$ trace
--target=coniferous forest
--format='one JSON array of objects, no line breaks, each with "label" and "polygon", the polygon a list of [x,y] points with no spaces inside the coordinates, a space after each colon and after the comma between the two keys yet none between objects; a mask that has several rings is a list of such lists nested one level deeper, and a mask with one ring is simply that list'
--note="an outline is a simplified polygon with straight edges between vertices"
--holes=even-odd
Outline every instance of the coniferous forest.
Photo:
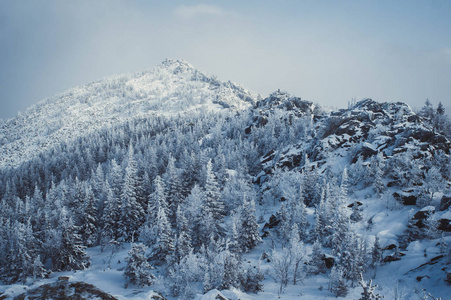
[{"label": "coniferous forest", "polygon": [[422,297],[448,297],[450,293],[451,264],[451,171],[450,150],[451,124],[442,104],[434,105],[428,100],[418,112],[403,103],[380,103],[367,98],[351,104],[347,109],[333,110],[278,90],[267,97],[257,96],[230,82],[222,82],[195,69],[186,62],[168,60],[151,71],[115,77],[61,94],[40,103],[0,126],[0,281],[4,295],[8,296],[8,287],[21,286],[33,287],[57,281],[58,276],[112,270],[120,275],[118,286],[125,291],[132,289],[159,292],[160,297],[190,299],[214,292],[230,298],[245,294],[256,299],[266,294],[317,297],[342,297],[366,299],[427,299]]}]

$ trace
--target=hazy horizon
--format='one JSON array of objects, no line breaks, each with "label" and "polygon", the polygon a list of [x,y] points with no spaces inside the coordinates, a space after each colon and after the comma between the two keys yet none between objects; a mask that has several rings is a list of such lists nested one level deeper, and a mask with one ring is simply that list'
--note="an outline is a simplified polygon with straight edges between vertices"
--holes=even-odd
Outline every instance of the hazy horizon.
[{"label": "hazy horizon", "polygon": [[5,0],[0,3],[0,118],[9,119],[30,106],[65,90],[117,74],[137,72],[147,70],[161,63],[165,58],[182,59],[209,75],[215,75],[223,81],[231,80],[264,97],[278,89],[325,106],[346,107],[350,99],[372,98],[377,101],[403,101],[416,108],[421,107],[427,97],[436,106],[441,101],[450,113],[451,75],[451,2],[447,1],[375,1],[371,2],[351,1],[221,1],[172,1],[168,3],[153,1],[80,1],[74,2],[53,0],[33,1],[18,1]]}]

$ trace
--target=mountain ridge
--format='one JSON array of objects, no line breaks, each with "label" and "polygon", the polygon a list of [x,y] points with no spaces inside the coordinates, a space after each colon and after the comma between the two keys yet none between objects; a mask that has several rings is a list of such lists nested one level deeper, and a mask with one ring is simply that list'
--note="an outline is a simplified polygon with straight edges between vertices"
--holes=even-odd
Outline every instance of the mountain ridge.
[{"label": "mountain ridge", "polygon": [[[240,110],[252,106],[257,97],[240,86],[231,82],[221,82],[213,76],[209,77],[184,61],[167,59],[161,64],[148,71],[136,73],[132,75],[117,75],[79,87],[74,88],[38,103],[16,117],[6,121],[0,126],[0,169],[25,160],[65,139],[71,139],[84,134],[89,131],[111,126],[135,118],[182,113],[194,113],[202,111],[218,111],[222,109]],[[24,154],[23,149],[31,150]]]}]

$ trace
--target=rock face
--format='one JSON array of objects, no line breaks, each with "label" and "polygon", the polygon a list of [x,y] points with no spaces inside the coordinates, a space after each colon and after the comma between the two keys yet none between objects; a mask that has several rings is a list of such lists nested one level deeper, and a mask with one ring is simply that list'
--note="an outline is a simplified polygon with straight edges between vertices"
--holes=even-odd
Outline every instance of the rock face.
[{"label": "rock face", "polygon": [[274,228],[275,227],[280,223],[280,221],[275,215],[271,215],[271,216],[268,222],[264,224],[263,231]]},{"label": "rock face", "polygon": [[451,197],[443,196],[440,203],[439,211],[444,211],[450,207],[451,205]]},{"label": "rock face", "polygon": [[315,106],[312,102],[303,100],[299,97],[291,97],[288,93],[278,90],[270,95],[269,97],[259,101],[254,105],[254,110],[258,110],[260,113],[264,112],[267,114],[276,110],[283,110],[287,112],[291,112],[295,115],[299,117],[300,116],[309,115],[313,114],[315,110]]},{"label": "rock face", "polygon": [[413,217],[414,224],[419,228],[423,228],[426,226],[425,221],[428,217],[435,213],[435,207],[431,206],[427,206],[416,213]]},{"label": "rock face", "polygon": [[[267,99],[257,102],[252,111],[253,121],[248,128],[249,133],[252,127],[266,126],[269,114],[280,115],[281,120],[289,121],[294,118],[306,118],[312,121],[317,134],[313,136],[308,134],[298,143],[277,151],[273,150],[261,159],[267,174],[274,168],[303,168],[304,157],[308,156],[309,160],[319,166],[325,163],[332,157],[338,157],[351,156],[351,163],[355,163],[358,159],[367,160],[379,153],[385,158],[400,157],[413,149],[421,150],[414,159],[423,158],[433,158],[439,153],[450,154],[451,142],[445,137],[426,124],[423,118],[415,113],[406,103],[379,103],[370,99],[365,99],[348,109],[343,109],[330,113],[321,112],[319,108],[310,103],[277,91]],[[402,195],[400,201],[407,205],[416,205],[416,195]],[[389,187],[400,184],[400,180],[396,178],[389,183]]]},{"label": "rock face", "polygon": [[445,219],[441,219],[437,221],[439,222],[439,224],[438,229],[443,231],[450,232],[451,232],[451,220]]},{"label": "rock face", "polygon": [[91,299],[114,300],[118,299],[100,290],[94,286],[90,284],[83,282],[69,282],[65,279],[59,281],[55,283],[47,284],[42,285],[37,288],[27,291],[27,292],[15,297],[14,300],[19,300],[28,299],[32,300],[45,299],[64,299],[68,300]]},{"label": "rock face", "polygon": [[282,121],[292,124],[294,118],[299,118],[307,116],[313,116],[318,108],[311,102],[302,100],[298,97],[291,97],[287,92],[278,91],[273,93],[267,98],[256,102],[256,103],[251,111],[252,121],[245,130],[246,135],[252,133],[252,128],[257,127],[257,128],[262,127],[268,124],[270,118],[273,117]]}]

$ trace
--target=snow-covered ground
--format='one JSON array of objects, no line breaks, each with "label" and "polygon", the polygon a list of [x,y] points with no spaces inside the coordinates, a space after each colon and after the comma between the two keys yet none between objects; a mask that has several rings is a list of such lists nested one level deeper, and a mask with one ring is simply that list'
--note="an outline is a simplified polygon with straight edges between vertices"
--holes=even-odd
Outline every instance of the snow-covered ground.
[{"label": "snow-covered ground", "polygon": [[[377,269],[373,283],[378,285],[376,292],[388,299],[396,299],[397,295],[404,299],[420,299],[425,290],[435,297],[443,300],[451,299],[451,286],[444,281],[446,274],[444,267],[450,264],[449,260],[446,256],[438,259],[436,264],[427,264],[432,259],[441,255],[438,246],[440,239],[413,241],[407,248],[401,260],[384,264]],[[148,299],[157,292],[162,293],[167,299],[173,299],[166,288],[162,274],[163,270],[158,268],[154,269],[153,273],[157,278],[156,283],[151,286],[140,288],[133,286],[126,287],[126,281],[123,275],[123,269],[126,264],[125,259],[131,244],[125,243],[116,252],[111,248],[106,248],[102,251],[100,247],[89,248],[88,253],[91,258],[91,266],[84,271],[60,272],[52,273],[49,279],[45,279],[29,285],[16,284],[8,286],[0,286],[0,292],[10,297],[16,296],[40,285],[57,281],[59,276],[67,276],[72,282],[81,281],[91,284],[119,299]],[[264,291],[257,294],[244,292],[234,289],[221,291],[213,290],[204,295],[198,294],[195,299],[203,300],[214,299],[219,294],[229,299],[332,299],[336,298],[328,289],[329,278],[327,274],[308,276],[300,283],[296,285],[288,284],[281,295],[279,292],[280,284],[274,274],[272,264],[260,259],[263,252],[270,253],[273,246],[273,240],[269,237],[250,252],[243,255],[243,264],[260,265],[265,278],[262,283]],[[374,224],[370,229],[361,225],[364,221],[357,223],[355,230],[372,242],[377,234],[383,247],[396,242],[396,236],[401,234],[404,229],[409,217],[420,209],[409,206],[402,206],[391,210],[386,208],[386,203],[371,193],[370,188],[355,192],[350,198],[348,202],[359,201],[363,203],[363,220],[367,220],[372,217]],[[349,292],[345,299],[359,299],[362,288],[356,283],[356,287],[350,287]],[[265,218],[275,212],[278,207],[265,207]],[[364,276],[365,280],[372,279],[375,272],[371,269]],[[313,220],[313,210],[308,208],[309,222]],[[451,245],[451,234],[445,237],[446,244]],[[306,252],[311,253],[311,245],[306,245]],[[391,254],[391,250],[386,250],[384,256]],[[262,213],[263,207],[259,207],[257,213]],[[419,281],[417,277],[428,275]],[[276,244],[276,249],[281,247]]]}]

